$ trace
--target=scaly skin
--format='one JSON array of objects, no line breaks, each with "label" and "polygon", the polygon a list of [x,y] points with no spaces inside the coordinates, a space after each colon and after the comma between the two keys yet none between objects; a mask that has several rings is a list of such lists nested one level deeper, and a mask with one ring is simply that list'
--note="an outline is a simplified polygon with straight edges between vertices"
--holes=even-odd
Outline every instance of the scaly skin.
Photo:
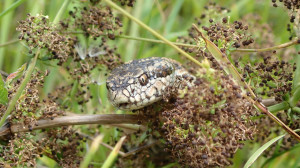
[{"label": "scaly skin", "polygon": [[108,91],[108,97],[113,105],[120,109],[127,110],[133,110],[142,108],[160,100],[161,100],[166,92],[167,88],[177,89],[181,88],[182,84],[187,84],[188,86],[192,86],[192,84],[195,79],[195,77],[187,72],[177,61],[167,58],[151,57],[147,58],[136,60],[131,61],[120,66],[114,69],[109,76],[106,82],[106,84]]}]

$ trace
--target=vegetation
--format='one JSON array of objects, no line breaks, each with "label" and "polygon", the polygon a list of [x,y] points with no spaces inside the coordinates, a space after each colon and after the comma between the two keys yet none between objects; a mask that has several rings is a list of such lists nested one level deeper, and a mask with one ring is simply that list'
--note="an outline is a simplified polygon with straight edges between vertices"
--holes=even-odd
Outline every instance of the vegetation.
[{"label": "vegetation", "polygon": [[[299,11],[300,1],[294,0],[251,1],[247,0],[234,1],[178,0],[174,1],[142,0],[94,0],[86,1],[64,0],[39,1],[8,0],[0,2],[0,66],[1,70],[0,91],[0,167],[124,167],[290,167],[300,167],[299,151],[300,105],[300,16]],[[162,101],[136,111],[121,111],[112,106],[107,98],[106,78],[112,69],[125,62],[151,56],[172,58],[178,60],[189,72],[197,77],[195,86],[168,93]]]}]

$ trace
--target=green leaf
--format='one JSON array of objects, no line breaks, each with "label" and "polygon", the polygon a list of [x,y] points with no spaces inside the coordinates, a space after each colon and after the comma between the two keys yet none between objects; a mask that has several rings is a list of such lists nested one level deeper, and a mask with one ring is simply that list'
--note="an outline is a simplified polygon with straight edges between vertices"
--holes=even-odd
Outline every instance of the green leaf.
[{"label": "green leaf", "polygon": [[293,94],[289,101],[289,103],[291,107],[295,107],[300,99],[300,87],[297,87],[297,88]]},{"label": "green leaf", "polygon": [[256,160],[264,151],[274,143],[285,136],[286,134],[279,136],[275,138],[274,138],[266,143],[261,147],[253,154],[252,155],[248,160],[244,166],[244,168],[249,168]]},{"label": "green leaf", "polygon": [[296,145],[287,150],[281,152],[274,155],[270,158],[269,158],[263,163],[261,167],[267,167],[265,166],[272,162],[276,160],[277,159],[279,158],[277,157],[283,157],[281,156],[287,153],[289,153],[294,150],[299,150],[300,148],[300,144],[296,144]]},{"label": "green leaf", "polygon": [[4,16],[5,15],[19,6],[25,1],[23,0],[19,0],[17,1],[10,6],[9,7],[9,8],[0,13],[0,18]]},{"label": "green leaf", "polygon": [[2,75],[0,75],[0,104],[6,105],[8,102],[8,92],[4,85],[4,82],[2,78]]},{"label": "green leaf", "polygon": [[26,69],[27,63],[24,64],[16,71],[10,74],[9,75],[6,79],[6,85],[7,87],[15,80],[22,76],[25,69]]},{"label": "green leaf", "polygon": [[[193,25],[196,29],[204,41],[206,45],[206,48],[212,55],[218,63],[228,75],[232,75],[233,79],[232,77],[233,81],[238,85],[241,86],[242,91],[245,92],[245,89],[243,88],[248,88],[248,86],[242,81],[242,77],[241,76],[237,70],[231,63],[228,59],[226,55],[222,53],[218,47],[206,37],[203,35],[196,25]],[[249,92],[253,95],[255,95],[251,89],[248,89]]]},{"label": "green leaf", "polygon": [[276,112],[283,110],[286,110],[290,108],[289,103],[288,103],[284,101],[285,102],[283,102],[273,105],[269,107],[268,106],[268,110],[273,113]]},{"label": "green leaf", "polygon": [[[296,89],[300,87],[300,56],[298,53],[295,57],[296,67],[296,69],[294,73],[293,86],[292,91],[293,95],[294,93],[296,90]],[[299,48],[297,45],[297,49],[299,52]]]},{"label": "green leaf", "polygon": [[103,135],[100,135],[96,137],[93,141],[91,145],[91,147],[89,151],[87,153],[83,161],[82,163],[81,161],[80,168],[87,168],[92,160],[94,158],[100,144],[101,144],[103,137]]},{"label": "green leaf", "polygon": [[103,168],[108,168],[112,167],[113,164],[118,155],[118,153],[126,137],[127,136],[123,136],[117,143],[113,150],[111,152],[107,159],[105,161],[102,167]]},{"label": "green leaf", "polygon": [[172,31],[171,30],[177,18],[176,16],[178,16],[178,14],[181,8],[184,1],[185,0],[177,0],[174,4],[174,6],[171,11],[169,16],[168,17],[167,22],[165,28],[165,34],[170,34],[168,33]]}]

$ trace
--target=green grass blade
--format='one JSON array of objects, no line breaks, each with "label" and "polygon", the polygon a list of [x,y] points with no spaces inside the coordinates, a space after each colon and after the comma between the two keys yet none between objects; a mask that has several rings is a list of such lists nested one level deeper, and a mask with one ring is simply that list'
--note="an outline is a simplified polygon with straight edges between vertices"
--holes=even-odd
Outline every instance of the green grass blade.
[{"label": "green grass blade", "polygon": [[136,18],[134,17],[126,11],[124,10],[113,2],[109,0],[104,0],[107,4],[114,8],[135,22],[158,38],[165,42],[165,43],[176,50],[181,54],[196,64],[200,66],[202,66],[202,64],[197,60],[193,57],[184,51],[168,40],[162,36],[154,30]]},{"label": "green grass blade", "polygon": [[0,14],[0,18],[8,13],[16,8],[24,2],[26,0],[19,0],[17,1],[11,5],[6,9],[2,12]]},{"label": "green grass blade", "polygon": [[[10,23],[13,17],[12,18],[13,14],[12,12],[10,13],[6,13],[7,15],[3,17],[0,17],[0,44],[7,42],[8,36],[11,28],[9,23]],[[0,48],[0,69],[1,67],[3,71],[3,64],[4,60],[6,47],[2,47],[4,48]],[[13,0],[4,0],[2,4],[4,3],[4,8],[9,8],[13,2]]]},{"label": "green grass blade", "polygon": [[82,163],[80,164],[80,168],[86,168],[90,165],[89,164],[94,157],[97,151],[99,146],[101,143],[103,139],[103,135],[98,135],[93,141],[91,145],[91,147],[87,154],[86,155]]},{"label": "green grass blade", "polygon": [[279,153],[274,155],[270,158],[269,158],[260,166],[263,167],[267,167],[265,166],[271,163],[276,160],[277,160],[278,157],[280,157],[285,154],[289,152],[294,150],[296,151],[300,149],[300,144],[297,144],[291,148],[290,149]]},{"label": "green grass blade", "polygon": [[63,4],[59,10],[53,22],[55,24],[56,24],[60,21],[62,16],[66,10],[68,6],[71,1],[72,0],[65,0]]},{"label": "green grass blade", "polygon": [[172,28],[174,24],[176,19],[178,19],[177,16],[181,8],[184,1],[185,0],[177,0],[174,5],[174,7],[173,7],[171,12],[167,20],[166,26],[165,29],[165,33],[166,35],[170,33]]},{"label": "green grass blade", "polygon": [[251,156],[248,160],[244,166],[244,168],[249,168],[256,160],[264,151],[274,143],[284,137],[286,134],[279,136],[275,138],[274,138],[266,143],[261,147],[253,154]]},{"label": "green grass blade", "polygon": [[289,103],[288,103],[284,101],[284,102],[279,103],[271,106],[269,107],[268,108],[269,111],[273,113],[276,112],[283,110],[289,109],[290,108]]},{"label": "green grass blade", "polygon": [[[296,67],[296,69],[294,73],[293,84],[292,93],[294,93],[297,87],[298,88],[300,85],[300,56],[298,53],[295,57]],[[296,47],[300,52],[300,49],[297,48],[300,48],[300,47]]]},{"label": "green grass blade", "polygon": [[127,136],[123,136],[118,142],[108,157],[105,161],[102,167],[103,168],[110,168],[113,164],[118,155],[118,153],[126,137]]},{"label": "green grass blade", "polygon": [[250,92],[253,97],[255,97],[255,95],[248,85],[244,82],[243,83],[242,78],[238,71],[236,69],[228,59],[226,55],[222,53],[218,47],[206,37],[205,37],[195,24],[193,26],[198,32],[202,38],[205,42],[207,50],[209,51],[218,63],[228,75],[232,75],[233,79],[234,82],[241,87],[244,93],[246,88],[248,92]]},{"label": "green grass blade", "polygon": [[300,87],[297,87],[295,91],[289,101],[289,103],[291,107],[295,107],[299,101],[300,99]]},{"label": "green grass blade", "polygon": [[23,80],[19,87],[14,96],[9,103],[9,104],[6,111],[5,112],[0,121],[0,128],[2,127],[6,120],[6,119],[10,114],[14,108],[18,100],[21,95],[27,84],[30,79],[32,73],[35,67],[38,55],[39,55],[39,50],[36,54],[36,56],[32,59],[31,64],[30,64]]},{"label": "green grass blade", "polygon": [[[125,53],[124,57],[124,61],[127,62],[135,58],[136,55],[135,55],[138,48],[135,46],[140,45],[135,41],[129,41],[126,46],[126,48],[128,48]],[[129,36],[138,37],[139,35],[139,26],[133,22],[131,22],[129,30],[130,30],[129,35]],[[133,16],[137,18],[141,18],[142,8],[134,8],[133,12]],[[137,6],[141,6],[143,4],[143,0],[140,0],[136,2],[136,3]]]},{"label": "green grass blade", "polygon": [[5,104],[3,105],[7,104],[8,100],[8,92],[6,88],[5,87],[4,82],[2,78],[2,75],[0,75],[0,104]]}]

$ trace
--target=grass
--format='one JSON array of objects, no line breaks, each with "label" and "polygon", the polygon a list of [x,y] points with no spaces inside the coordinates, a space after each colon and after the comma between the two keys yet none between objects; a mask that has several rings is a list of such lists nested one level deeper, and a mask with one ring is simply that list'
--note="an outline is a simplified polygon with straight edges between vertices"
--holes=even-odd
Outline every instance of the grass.
[{"label": "grass", "polygon": [[[152,56],[160,56],[179,59],[177,52],[186,55],[179,50],[176,51],[165,44],[153,43],[149,39],[156,39],[157,36],[174,48],[179,48],[167,41],[175,41],[178,36],[187,35],[186,29],[191,26],[194,21],[194,16],[200,16],[207,1],[187,0],[177,0],[172,3],[166,1],[138,0],[134,8],[122,8],[135,16],[131,19],[123,18],[124,22],[124,35],[130,36],[130,38],[120,36],[117,40],[118,52],[121,54],[124,61]],[[20,1],[7,0],[0,2],[0,69],[6,72],[11,73],[15,71],[31,58],[27,54],[27,49],[23,42],[17,42],[2,46],[1,44],[17,40],[18,34],[15,30],[18,21],[26,18],[26,13],[48,15],[51,21],[58,22],[62,18],[68,18],[67,9],[71,8],[73,4],[69,0],[65,1],[55,0],[47,1],[49,0],[32,1],[34,0]],[[267,23],[271,25],[275,35],[276,44],[280,44],[288,41],[289,34],[285,31],[285,25],[288,23],[286,11],[281,8],[272,8],[269,1],[264,2],[247,0],[241,0],[237,3],[234,1],[228,1],[214,0],[217,4],[231,8],[231,20],[237,20],[248,14],[256,13],[262,17],[261,24]],[[286,152],[285,154],[279,156],[275,159],[269,161],[266,167],[280,167],[284,163],[296,166],[300,164],[300,159],[287,157],[294,153],[300,152],[299,147]],[[44,91],[45,95],[49,92],[57,85],[63,84],[63,79],[62,70],[56,67],[48,67],[52,73],[46,78]],[[99,100],[93,102],[94,104],[101,102],[103,106],[101,112],[110,112],[112,108],[108,103],[106,96],[106,89],[104,85],[99,86],[93,86],[92,90],[96,93],[95,96]],[[115,127],[101,127],[97,130],[104,135],[103,142],[109,142],[118,139],[119,134]],[[109,150],[100,146],[97,152],[90,155],[97,155],[93,162],[100,163],[104,163],[108,162],[107,157]],[[250,156],[248,151],[240,150],[233,160],[239,160],[231,167],[241,167]],[[137,18],[148,26],[156,31],[155,36],[142,28],[132,21]],[[265,158],[259,157],[254,166],[260,167],[264,162]],[[52,159],[47,158],[39,159],[39,164],[45,164]],[[148,41],[129,39],[133,37],[148,39]],[[89,131],[89,126],[81,126],[84,130]],[[74,111],[80,113],[78,107],[74,107]],[[85,113],[93,113],[92,110]],[[1,126],[4,121],[0,121]],[[260,147],[258,143],[256,147]],[[193,60],[197,63],[199,61]]]}]

